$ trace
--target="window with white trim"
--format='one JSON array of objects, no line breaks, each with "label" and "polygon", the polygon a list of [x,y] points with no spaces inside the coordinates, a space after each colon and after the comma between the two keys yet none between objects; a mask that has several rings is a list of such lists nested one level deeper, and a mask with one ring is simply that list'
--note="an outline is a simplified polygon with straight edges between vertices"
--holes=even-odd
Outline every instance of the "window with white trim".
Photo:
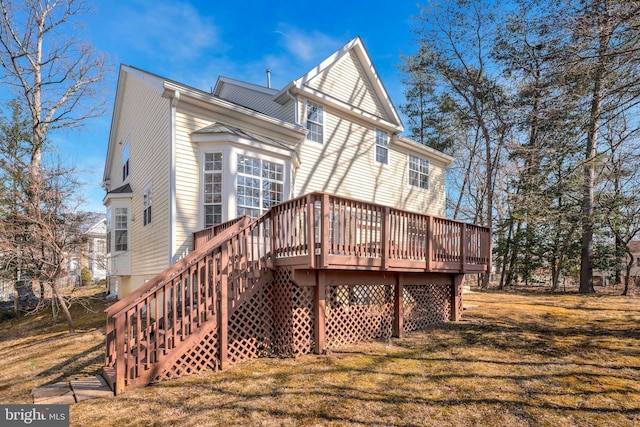
[{"label": "window with white trim", "polygon": [[106,241],[106,253],[111,253],[112,232],[113,228],[112,215],[112,209],[109,205],[106,210],[106,226],[107,230]]},{"label": "window with white trim", "polygon": [[323,107],[307,100],[306,109],[306,127],[308,130],[307,139],[321,143],[323,143],[324,108]]},{"label": "window with white trim", "polygon": [[204,227],[207,228],[222,223],[222,174],[223,170],[222,157],[222,153],[205,153],[204,170]]},{"label": "window with white trim", "polygon": [[425,189],[429,189],[429,161],[421,157],[409,154],[409,185],[419,187]]},{"label": "window with white trim", "polygon": [[379,129],[376,129],[376,136],[375,143],[376,141],[375,151],[376,161],[383,164],[388,164],[389,139],[389,134]]},{"label": "window with white trim", "polygon": [[115,247],[115,251],[128,251],[128,209],[120,207],[121,208],[115,208],[114,217],[114,227]]},{"label": "window with white trim", "polygon": [[152,218],[152,211],[151,207],[152,203],[152,184],[148,183],[143,192],[143,225],[146,226],[151,224]]},{"label": "window with white trim", "polygon": [[126,181],[129,176],[129,168],[130,146],[129,141],[127,138],[127,140],[124,144],[122,150],[122,182]]},{"label": "window with white trim", "polygon": [[248,215],[252,218],[256,218],[270,207],[283,201],[284,185],[284,169],[283,165],[275,162],[239,155],[237,159],[237,215],[240,216]]}]

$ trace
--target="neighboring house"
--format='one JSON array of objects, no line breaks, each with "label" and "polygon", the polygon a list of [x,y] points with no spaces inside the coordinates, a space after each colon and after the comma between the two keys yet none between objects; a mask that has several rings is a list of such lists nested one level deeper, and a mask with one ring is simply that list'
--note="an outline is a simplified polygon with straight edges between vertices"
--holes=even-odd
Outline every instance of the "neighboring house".
[{"label": "neighboring house", "polygon": [[93,214],[88,219],[82,230],[83,240],[81,244],[74,245],[66,257],[66,269],[69,274],[66,281],[71,281],[75,286],[80,284],[81,271],[85,266],[89,269],[93,281],[97,282],[106,278],[107,274],[106,265],[106,218],[97,219],[97,215]]},{"label": "neighboring house", "polygon": [[111,289],[117,288],[120,298],[128,294],[192,251],[192,232],[244,215],[255,218],[274,204],[316,191],[320,191],[430,215],[445,216],[445,171],[453,158],[402,136],[403,125],[360,39],[355,38],[303,76],[278,90],[220,76],[211,94],[127,65],[121,66],[110,133],[103,186],[107,193],[104,202],[107,209],[107,258]]}]

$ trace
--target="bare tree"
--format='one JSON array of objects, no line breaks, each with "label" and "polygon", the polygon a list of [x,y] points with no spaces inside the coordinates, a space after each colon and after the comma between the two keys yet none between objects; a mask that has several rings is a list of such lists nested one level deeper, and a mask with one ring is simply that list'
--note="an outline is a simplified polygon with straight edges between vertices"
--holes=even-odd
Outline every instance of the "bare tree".
[{"label": "bare tree", "polygon": [[[53,279],[59,274],[66,237],[60,235],[64,223],[70,221],[69,201],[64,199],[71,193],[60,190],[74,184],[70,182],[61,183],[64,178],[58,163],[52,163],[43,168],[43,154],[50,133],[60,129],[69,129],[84,125],[90,119],[103,114],[100,85],[107,68],[107,61],[79,36],[79,16],[90,11],[84,0],[0,0],[0,75],[4,84],[12,89],[20,106],[29,118],[31,134],[28,143],[27,176],[24,182],[25,199],[13,217],[15,231],[24,233],[21,243],[21,256],[29,264],[28,268],[36,279],[50,284],[55,296],[63,306],[71,331],[73,328],[71,318]],[[50,245],[41,239],[44,235],[51,241]],[[40,242],[37,249],[29,242]]]},{"label": "bare tree", "polygon": [[[471,150],[462,154],[455,151],[461,146],[454,147],[454,154],[462,156],[467,165],[462,182],[467,189],[469,198],[479,203],[472,219],[489,227],[493,227],[495,184],[503,151],[510,129],[506,122],[507,118],[506,97],[497,75],[492,74],[490,56],[493,44],[495,26],[493,6],[479,0],[451,0],[423,8],[418,23],[419,47],[416,53],[405,60],[410,71],[414,64],[420,64],[420,72],[426,72],[434,77],[436,112],[458,117],[458,123],[464,123],[469,134],[464,140],[470,142]],[[488,287],[489,274],[483,276],[483,286]],[[472,188],[471,182],[475,180],[478,186]],[[433,122],[438,123],[437,117]]]},{"label": "bare tree", "polygon": [[55,129],[77,127],[88,119],[103,114],[103,103],[99,101],[99,85],[106,70],[105,58],[97,54],[92,47],[77,36],[78,25],[73,18],[89,11],[84,0],[0,0],[0,71],[3,83],[12,88],[31,119],[32,129],[29,175],[30,189],[33,197],[38,193],[37,188],[40,183],[40,168],[43,146],[47,139],[47,134]]}]

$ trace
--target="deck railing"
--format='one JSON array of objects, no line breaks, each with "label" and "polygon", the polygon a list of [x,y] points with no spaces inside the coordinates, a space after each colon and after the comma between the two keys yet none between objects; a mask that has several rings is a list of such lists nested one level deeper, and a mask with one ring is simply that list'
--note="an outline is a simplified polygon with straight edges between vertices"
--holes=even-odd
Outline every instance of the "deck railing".
[{"label": "deck railing", "polygon": [[272,207],[273,262],[277,265],[287,265],[312,268],[328,268],[466,273],[478,273],[490,271],[491,255],[491,232],[489,228],[388,207],[376,204],[320,193],[313,193]]},{"label": "deck railing", "polygon": [[210,328],[219,328],[221,348],[219,352],[220,364],[226,363],[225,330],[226,321],[245,292],[264,275],[269,248],[264,246],[269,217],[265,215],[257,221],[250,222],[248,217],[243,218],[219,232],[186,257],[132,293],[107,309],[106,350],[105,370],[113,383],[114,391],[119,394],[126,386],[146,383],[159,375],[163,375],[162,363],[166,361],[172,350],[184,345],[199,328],[206,324]]}]

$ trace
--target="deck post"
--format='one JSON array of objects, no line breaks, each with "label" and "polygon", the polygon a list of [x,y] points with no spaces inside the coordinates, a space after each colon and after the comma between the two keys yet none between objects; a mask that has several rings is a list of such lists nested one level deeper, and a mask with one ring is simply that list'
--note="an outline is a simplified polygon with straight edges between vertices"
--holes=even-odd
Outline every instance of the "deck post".
[{"label": "deck post", "polygon": [[315,270],[316,282],[314,304],[314,313],[315,323],[314,327],[315,337],[315,354],[322,354],[326,352],[326,332],[325,328],[326,322],[326,283],[324,271],[319,270]]},{"label": "deck post", "polygon": [[464,274],[457,274],[453,276],[451,288],[451,314],[450,321],[459,321],[461,317],[462,293],[462,287],[464,282],[465,276]]},{"label": "deck post", "polygon": [[467,252],[467,240],[466,235],[467,227],[465,223],[461,223],[460,228],[460,254],[461,272],[466,272]]},{"label": "deck post", "polygon": [[128,367],[128,357],[125,353],[125,316],[124,314],[117,317],[115,321],[115,353],[116,361],[115,365],[116,369],[116,375],[114,387],[114,393],[117,395],[125,390],[125,368]]},{"label": "deck post", "polygon": [[394,309],[393,332],[393,337],[401,338],[403,333],[404,314],[403,305],[403,299],[404,277],[403,273],[396,273],[396,279],[394,297]]},{"label": "deck post", "polygon": [[308,245],[309,267],[310,269],[314,269],[316,264],[316,254],[315,247],[316,249],[315,234],[315,199],[311,195],[307,195],[307,237]]},{"label": "deck post", "polygon": [[321,242],[321,247],[320,264],[319,268],[327,268],[328,266],[327,256],[329,251],[329,209],[330,199],[328,194],[321,194],[321,207],[320,230],[319,234]]},{"label": "deck post", "polygon": [[221,271],[219,272],[220,278],[220,298],[219,321],[218,320],[219,333],[220,369],[226,369],[228,362],[228,305],[229,301],[228,296],[228,276],[229,270],[228,241],[221,245]]},{"label": "deck post", "polygon": [[389,270],[390,244],[390,207],[385,206],[383,212],[382,224],[381,237],[381,245],[382,267],[383,270]]},{"label": "deck post", "polygon": [[434,227],[434,219],[431,215],[427,217],[426,248],[425,253],[426,263],[425,268],[427,272],[430,272],[432,268],[433,252]]}]

